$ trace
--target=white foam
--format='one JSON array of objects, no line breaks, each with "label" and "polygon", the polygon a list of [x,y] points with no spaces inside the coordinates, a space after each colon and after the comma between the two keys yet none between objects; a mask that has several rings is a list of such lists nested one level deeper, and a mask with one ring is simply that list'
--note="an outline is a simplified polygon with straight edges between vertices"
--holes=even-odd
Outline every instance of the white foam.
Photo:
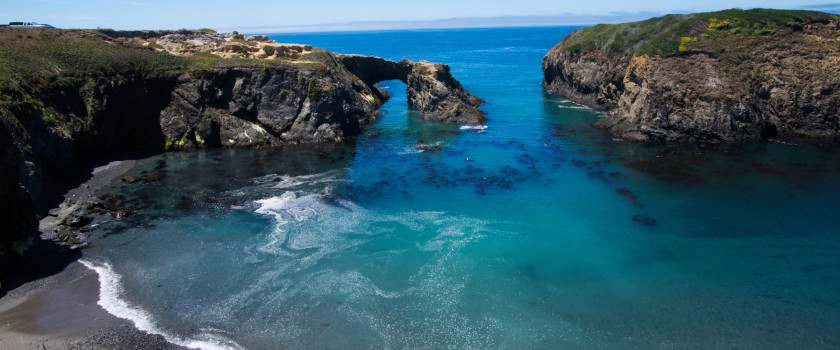
[{"label": "white foam", "polygon": [[592,110],[592,108],[582,105],[571,101],[567,101],[563,103],[565,104],[559,104],[558,107],[567,109],[588,110]]},{"label": "white foam", "polygon": [[470,125],[464,125],[459,127],[460,130],[475,130],[479,131],[479,132],[487,129],[487,126],[485,125],[472,126]]},{"label": "white foam", "polygon": [[100,286],[100,297],[98,304],[109,313],[119,318],[131,321],[138,330],[151,334],[161,335],[169,342],[181,346],[193,349],[207,349],[211,350],[222,349],[244,349],[232,340],[216,334],[221,331],[210,329],[202,329],[202,333],[198,334],[195,338],[187,338],[171,334],[162,330],[156,325],[152,316],[147,311],[120,298],[123,291],[120,275],[115,272],[109,263],[105,262],[97,263],[84,260],[78,261],[98,274]]},{"label": "white foam", "polygon": [[589,110],[592,109],[584,106],[577,106],[571,105],[573,106],[567,106],[559,105],[557,106],[562,108],[569,109],[585,110]]},{"label": "white foam", "polygon": [[425,150],[423,150],[413,145],[409,145],[411,146],[406,146],[402,149],[403,150],[395,153],[399,155],[404,155],[421,153]]},{"label": "white foam", "polygon": [[325,172],[307,175],[292,176],[290,175],[269,175],[262,177],[260,181],[264,181],[273,180],[279,177],[282,179],[272,187],[284,189],[289,188],[294,188],[301,185],[312,185],[325,183],[342,182],[347,181],[339,176],[341,170],[334,170]]},{"label": "white foam", "polygon": [[289,191],[284,193],[279,197],[271,197],[266,199],[255,201],[260,206],[255,212],[261,214],[274,216],[277,220],[278,224],[282,225],[288,223],[287,219],[293,219],[297,221],[304,221],[318,214],[312,207],[305,204],[312,204],[314,195],[309,195],[298,198],[294,192]]},{"label": "white foam", "polygon": [[[330,206],[323,201],[321,194],[309,194],[298,196],[295,192],[287,191],[280,196],[254,201],[260,206],[254,211],[259,214],[272,216],[275,221],[275,230],[268,237],[268,241],[259,248],[259,252],[288,256],[296,256],[292,250],[316,247],[323,248],[321,240],[328,240],[332,237],[318,232],[310,232],[306,229],[302,234],[299,226],[322,213],[334,212],[336,208]],[[334,224],[341,219],[339,215],[327,214],[327,220]],[[316,243],[304,243],[307,241],[313,241]]]}]

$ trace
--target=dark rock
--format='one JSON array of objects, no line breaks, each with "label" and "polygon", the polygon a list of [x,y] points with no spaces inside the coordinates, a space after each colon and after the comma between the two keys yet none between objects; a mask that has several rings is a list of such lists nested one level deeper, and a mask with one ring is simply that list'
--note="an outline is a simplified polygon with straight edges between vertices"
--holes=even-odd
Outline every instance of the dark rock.
[{"label": "dark rock", "polygon": [[451,75],[449,66],[444,64],[435,64],[425,61],[414,62],[406,59],[396,62],[372,56],[344,55],[341,60],[345,67],[369,86],[385,80],[400,80],[407,85],[407,97],[409,106],[418,110],[422,118],[426,120],[473,125],[481,125],[487,120],[483,111],[477,108],[485,102],[479,98],[467,92],[457,80]]},{"label": "dark rock", "polygon": [[622,187],[617,189],[616,190],[616,194],[617,193],[623,197],[630,201],[636,205],[641,205],[638,201],[636,196],[629,189]]},{"label": "dark rock", "polygon": [[61,229],[57,232],[56,237],[60,242],[64,242],[69,244],[73,244],[78,243],[78,240],[77,233],[69,229]]},{"label": "dark rock", "polygon": [[121,209],[119,210],[117,210],[114,214],[114,218],[117,220],[123,220],[132,214],[133,213],[129,210]]},{"label": "dark rock", "polygon": [[191,198],[185,196],[181,196],[179,200],[175,205],[174,207],[175,209],[184,210],[192,208],[195,204],[195,201]]},{"label": "dark rock", "polygon": [[221,199],[209,196],[205,196],[204,198],[203,196],[202,202],[205,204],[211,204],[209,205],[218,204],[222,202],[222,200]]},{"label": "dark rock", "polygon": [[[840,137],[840,122],[837,118],[840,101],[840,75],[824,73],[840,71],[840,46],[833,44],[840,35],[840,20],[827,14],[814,14],[804,17],[805,30],[795,31],[785,28],[760,35],[719,33],[694,15],[662,17],[631,24],[607,25],[576,30],[550,51],[543,60],[544,84],[549,93],[565,96],[576,102],[609,112],[595,124],[627,140],[645,142],[691,141],[733,142],[781,136],[798,137]],[[652,37],[637,36],[637,41],[627,42],[627,29],[660,33],[673,31],[675,43],[696,30],[696,41],[683,45],[682,52],[639,54],[634,51],[647,45]],[[790,16],[800,16],[784,10],[748,10],[750,18]],[[614,38],[615,42],[600,42],[601,38]],[[755,20],[755,26],[761,26],[763,21]],[[808,16],[825,18],[813,21]]]},{"label": "dark rock", "polygon": [[134,183],[140,181],[141,181],[141,179],[140,177],[130,176],[125,176],[121,178],[122,183],[123,182],[130,183]]},{"label": "dark rock", "polygon": [[[50,79],[13,92],[24,95],[14,97],[34,101],[13,108],[5,104],[0,105],[0,225],[0,281],[6,269],[5,262],[18,258],[8,253],[13,242],[24,242],[38,233],[37,212],[44,213],[52,206],[48,194],[76,165],[76,157],[98,156],[116,149],[161,151],[230,147],[272,147],[292,143],[344,141],[359,134],[365,125],[376,119],[378,109],[388,98],[387,93],[374,84],[382,79],[394,79],[386,66],[396,69],[409,87],[410,104],[428,119],[470,124],[484,122],[482,112],[476,108],[481,100],[467,93],[450,74],[448,66],[407,60],[396,62],[375,58],[361,58],[355,66],[350,59],[325,51],[317,51],[316,59],[305,62],[268,61],[258,64],[250,61],[222,60],[214,69],[198,72],[174,65],[165,69],[142,69],[148,62],[134,62],[135,58],[156,59],[148,49],[123,44],[128,37],[154,38],[190,32],[135,32],[52,30],[42,31],[31,39],[60,41],[67,37],[82,36],[92,44],[118,45],[126,62],[92,75],[82,70],[62,73],[60,79]],[[101,198],[101,209],[116,210],[116,199]],[[120,181],[137,184],[143,178],[125,175]],[[68,63],[56,63],[55,67],[76,66],[71,56]],[[29,59],[51,61],[55,57],[44,55]],[[88,210],[99,213],[99,205]],[[133,55],[131,50],[140,50],[141,55]],[[47,121],[47,111],[55,116]],[[116,213],[124,218],[128,212]],[[156,180],[150,174],[145,180]]]},{"label": "dark rock", "polygon": [[482,125],[487,119],[478,107],[486,102],[481,99],[468,93],[457,80],[452,77],[449,66],[442,64],[433,64],[423,61],[413,64],[412,71],[407,80],[407,96],[409,105],[419,111],[422,118],[426,120],[472,125]]},{"label": "dark rock", "polygon": [[680,182],[686,185],[692,185],[703,182],[703,177],[695,173],[694,169],[686,165],[679,162],[664,161],[657,158],[655,161],[646,159],[623,163],[625,166],[653,176],[662,180],[676,182]]},{"label": "dark rock", "polygon": [[117,210],[116,203],[116,199],[112,196],[108,196],[110,197],[107,197],[101,201],[101,206],[105,209],[110,211],[114,211]]},{"label": "dark rock", "polygon": [[63,224],[67,226],[77,228],[85,225],[90,221],[87,217],[81,216],[71,215],[64,220]]},{"label": "dark rock", "polygon": [[633,216],[632,219],[637,222],[647,226],[652,226],[657,224],[657,220],[651,217],[646,213],[642,214],[641,214]]},{"label": "dark rock", "polygon": [[154,172],[145,177],[145,182],[156,182],[160,181],[162,177],[159,173]]},{"label": "dark rock", "polygon": [[85,210],[87,210],[87,212],[90,212],[92,210],[94,210],[102,206],[102,203],[99,201],[90,200],[84,202]]}]

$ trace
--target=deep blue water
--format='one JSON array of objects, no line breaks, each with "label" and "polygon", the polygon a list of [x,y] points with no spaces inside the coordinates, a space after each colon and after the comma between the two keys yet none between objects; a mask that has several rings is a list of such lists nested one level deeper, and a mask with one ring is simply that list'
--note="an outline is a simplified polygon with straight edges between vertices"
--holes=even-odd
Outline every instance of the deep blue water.
[{"label": "deep blue water", "polygon": [[274,150],[168,153],[140,161],[131,174],[158,172],[165,178],[158,184],[115,184],[102,191],[119,195],[122,205],[137,210],[131,220],[106,224],[106,233],[84,252],[83,262],[100,272],[105,308],[179,344],[208,347],[279,348],[736,348],[840,348],[840,185],[840,158],[835,147],[792,140],[734,145],[694,145],[646,146],[623,142],[591,126],[602,114],[545,93],[540,85],[542,56],[574,28],[557,27],[272,35],[279,42],[305,43],[337,52],[444,62],[468,90],[487,101],[487,129],[470,129],[422,121],[406,107],[405,85],[397,81],[382,82],[393,98],[383,106],[381,118],[352,144],[333,146],[297,146]]}]

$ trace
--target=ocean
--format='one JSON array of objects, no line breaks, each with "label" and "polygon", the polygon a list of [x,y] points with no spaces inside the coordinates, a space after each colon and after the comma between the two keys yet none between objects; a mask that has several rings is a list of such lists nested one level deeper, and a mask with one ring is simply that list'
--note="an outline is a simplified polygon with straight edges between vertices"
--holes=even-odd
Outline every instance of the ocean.
[{"label": "ocean", "polygon": [[657,348],[840,348],[840,170],[838,145],[796,140],[776,140],[733,145],[641,145],[622,141],[592,126],[603,113],[543,92],[541,58],[574,27],[542,27],[293,34],[269,35],[278,42],[303,43],[337,52],[446,63],[468,91],[486,100],[487,124],[482,128],[426,122],[406,106],[405,85],[397,80],[379,83],[392,97],[382,108],[381,117],[351,144],[305,145],[266,150],[218,150],[164,154],[141,160],[128,175],[162,174],[161,182],[136,184],[116,182],[99,192],[115,194],[120,205],[136,211],[129,220],[108,223],[95,232],[92,247],[83,251],[82,263],[100,274],[101,304],[111,314],[131,320],[138,328],[187,347],[267,349],[300,348],[524,349]]}]

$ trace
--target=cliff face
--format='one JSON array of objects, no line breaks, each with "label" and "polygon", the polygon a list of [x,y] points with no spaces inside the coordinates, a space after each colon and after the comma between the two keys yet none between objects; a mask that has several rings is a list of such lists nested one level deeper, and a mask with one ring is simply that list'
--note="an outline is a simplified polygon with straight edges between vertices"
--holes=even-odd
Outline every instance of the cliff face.
[{"label": "cliff face", "polygon": [[720,12],[656,18],[647,21],[617,25],[602,25],[576,30],[548,53],[543,60],[544,84],[549,93],[561,95],[579,103],[609,111],[596,125],[609,130],[626,139],[644,142],[675,141],[714,141],[729,142],[778,136],[793,137],[840,137],[840,72],[840,17],[816,12],[764,10],[729,10]]},{"label": "cliff face", "polygon": [[[399,79],[409,82],[409,94],[420,94],[439,97],[413,103],[427,119],[469,123],[483,123],[483,113],[475,108],[480,100],[466,92],[446,70],[424,78],[423,83],[411,83],[416,63],[407,60],[395,62],[373,57],[350,59],[320,49],[287,59],[225,59],[207,54],[181,57],[136,45],[137,38],[112,40],[119,32],[107,36],[97,32],[3,28],[0,32],[0,197],[0,262],[16,259],[24,254],[37,230],[37,213],[46,213],[51,186],[73,170],[79,158],[108,154],[118,150],[147,150],[156,151],[227,147],[271,147],[289,143],[343,141],[360,133],[364,125],[377,118],[377,110],[389,97],[374,84],[385,79]],[[382,76],[379,68],[399,67],[399,77]],[[454,96],[437,96],[444,92]]]},{"label": "cliff face", "polygon": [[449,66],[444,64],[435,64],[425,61],[414,62],[406,59],[395,62],[376,57],[353,55],[344,55],[341,62],[352,73],[360,78],[373,89],[375,83],[386,80],[400,80],[407,84],[407,98],[409,106],[419,111],[421,118],[432,121],[474,125],[481,125],[488,119],[484,116],[484,112],[477,108],[486,102],[467,92],[457,80],[451,75]]}]

